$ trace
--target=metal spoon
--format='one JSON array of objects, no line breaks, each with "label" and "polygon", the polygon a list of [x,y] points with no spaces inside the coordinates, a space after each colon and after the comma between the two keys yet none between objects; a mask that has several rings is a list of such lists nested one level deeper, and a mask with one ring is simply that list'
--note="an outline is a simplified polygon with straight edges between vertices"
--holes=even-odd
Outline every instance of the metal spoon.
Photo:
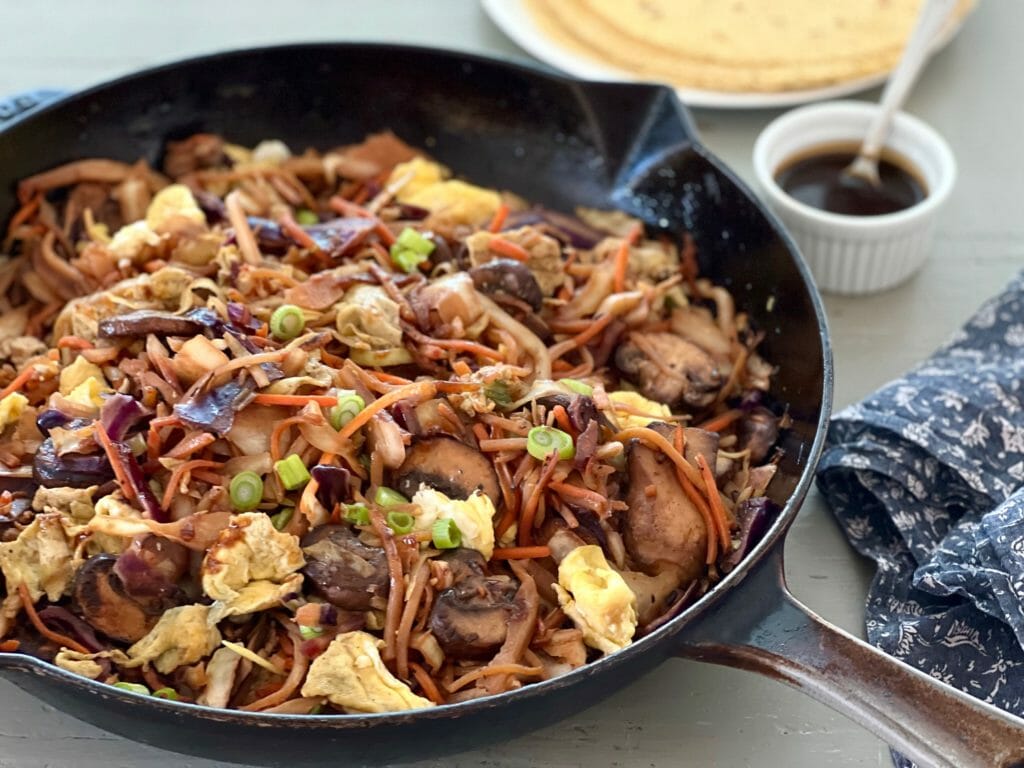
[{"label": "metal spoon", "polygon": [[888,80],[880,102],[880,107],[870,125],[857,156],[841,175],[840,181],[865,182],[876,189],[881,185],[878,168],[879,159],[885,140],[888,136],[893,116],[903,103],[933,48],[936,37],[948,19],[958,0],[925,0],[914,28],[898,65]]}]

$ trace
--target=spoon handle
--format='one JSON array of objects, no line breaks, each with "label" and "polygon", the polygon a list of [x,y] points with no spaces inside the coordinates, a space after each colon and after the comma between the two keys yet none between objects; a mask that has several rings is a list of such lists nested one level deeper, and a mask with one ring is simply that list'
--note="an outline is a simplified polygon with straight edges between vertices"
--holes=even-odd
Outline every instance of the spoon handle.
[{"label": "spoon handle", "polygon": [[892,116],[899,109],[932,51],[937,36],[959,0],[925,0],[915,26],[897,67],[890,77],[881,98],[880,107],[868,130],[859,154],[877,160],[890,128]]}]

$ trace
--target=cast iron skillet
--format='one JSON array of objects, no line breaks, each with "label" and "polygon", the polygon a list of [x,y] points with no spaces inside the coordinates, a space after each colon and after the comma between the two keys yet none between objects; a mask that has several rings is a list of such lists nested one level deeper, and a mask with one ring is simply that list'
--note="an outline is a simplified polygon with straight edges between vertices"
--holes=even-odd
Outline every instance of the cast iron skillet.
[{"label": "cast iron skillet", "polygon": [[674,654],[759,671],[796,686],[875,731],[881,738],[922,763],[946,766],[1008,766],[1024,759],[1023,723],[927,677],[825,623],[787,593],[782,570],[782,541],[808,489],[821,451],[831,403],[832,366],[824,312],[806,267],[789,237],[728,169],[699,144],[691,120],[670,89],[659,86],[588,83],[465,54],[380,45],[304,45],[245,51],[196,59],[135,74],[43,107],[30,97],[0,105],[0,219],[14,209],[13,190],[18,179],[69,160],[92,156],[158,161],[163,142],[202,130],[220,133],[243,145],[276,136],[297,149],[359,141],[368,132],[388,128],[476,182],[517,192],[532,201],[569,211],[576,205],[624,208],[667,232],[691,231],[697,241],[703,273],[726,285],[766,335],[762,353],[779,367],[774,394],[794,420],[784,440],[785,458],[770,493],[783,509],[765,537],[741,566],[683,614],[627,649],[554,680],[495,697],[409,713],[348,716],[298,716],[247,714],[153,699],[89,681],[27,656],[0,653],[0,672],[31,693],[76,717],[132,739],[220,760],[278,765],[387,763],[464,750],[516,736],[597,701]]}]

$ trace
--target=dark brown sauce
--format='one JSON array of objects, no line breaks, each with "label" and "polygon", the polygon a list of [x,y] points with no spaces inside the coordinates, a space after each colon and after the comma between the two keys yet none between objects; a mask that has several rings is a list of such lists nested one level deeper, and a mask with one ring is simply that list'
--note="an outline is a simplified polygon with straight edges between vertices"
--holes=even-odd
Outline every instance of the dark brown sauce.
[{"label": "dark brown sauce", "polygon": [[843,171],[856,156],[859,147],[855,144],[830,144],[816,147],[787,160],[775,173],[776,181],[792,198],[817,209],[845,215],[870,216],[894,213],[911,207],[925,198],[927,190],[919,175],[905,159],[888,150],[884,151],[879,163],[881,186],[877,189],[865,181],[843,175]]}]

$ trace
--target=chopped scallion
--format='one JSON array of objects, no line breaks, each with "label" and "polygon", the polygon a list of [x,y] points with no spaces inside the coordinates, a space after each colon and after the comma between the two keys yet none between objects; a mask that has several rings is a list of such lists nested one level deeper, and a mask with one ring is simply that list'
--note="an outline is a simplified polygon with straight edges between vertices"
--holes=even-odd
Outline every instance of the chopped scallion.
[{"label": "chopped scallion", "polygon": [[353,504],[347,504],[343,505],[345,520],[357,526],[365,526],[370,524],[369,510],[364,504],[358,503]]},{"label": "chopped scallion", "polygon": [[594,391],[592,386],[576,379],[568,378],[564,378],[560,380],[566,387],[580,395],[588,396],[592,396]]},{"label": "chopped scallion", "polygon": [[174,701],[178,701],[181,697],[173,688],[165,687],[152,692],[154,697]]},{"label": "chopped scallion", "polygon": [[307,209],[300,209],[296,211],[295,218],[296,222],[301,225],[308,226],[318,224],[320,220],[318,215],[314,211]]},{"label": "chopped scallion", "polygon": [[387,512],[386,520],[389,527],[398,535],[403,535],[412,531],[414,524],[414,519],[412,515],[406,512],[395,510]]},{"label": "chopped scallion", "polygon": [[283,530],[290,522],[294,514],[294,508],[288,507],[271,516],[271,521],[275,529],[279,531]]},{"label": "chopped scallion", "polygon": [[319,637],[323,634],[323,629],[318,626],[311,626],[299,625],[299,632],[302,639],[307,640],[313,639]]},{"label": "chopped scallion", "polygon": [[450,518],[443,518],[436,521],[433,525],[431,531],[433,545],[438,549],[452,549],[457,548],[461,545],[462,539],[461,532],[454,520]]},{"label": "chopped scallion", "polygon": [[407,498],[393,489],[381,486],[377,489],[373,500],[380,506],[385,507],[410,503]]},{"label": "chopped scallion", "polygon": [[277,308],[271,316],[269,325],[271,333],[277,340],[289,341],[299,336],[305,328],[305,317],[301,308],[290,304],[284,304]]},{"label": "chopped scallion", "polygon": [[329,415],[330,423],[336,430],[340,430],[365,408],[365,402],[363,398],[352,390],[340,390],[337,396],[337,405],[330,408]]},{"label": "chopped scallion", "polygon": [[390,253],[394,262],[399,268],[408,273],[415,271],[421,263],[425,262],[436,247],[435,243],[422,234],[411,228],[407,227],[398,236],[395,243],[391,246]]},{"label": "chopped scallion", "polygon": [[126,682],[120,682],[113,684],[113,687],[123,690],[146,695],[150,694],[149,689],[144,685]]},{"label": "chopped scallion", "polygon": [[248,511],[257,507],[262,499],[264,487],[262,478],[256,473],[252,471],[243,471],[232,478],[229,487],[229,495],[233,506],[240,511]]},{"label": "chopped scallion", "polygon": [[305,485],[310,479],[310,475],[308,470],[300,457],[296,454],[291,454],[284,459],[277,461],[274,466],[283,486],[288,490],[295,490]]},{"label": "chopped scallion", "polygon": [[539,460],[545,460],[552,452],[557,452],[559,458],[565,460],[574,458],[575,449],[572,437],[567,433],[559,429],[545,426],[539,426],[531,428],[527,436],[527,450],[531,456]]}]

